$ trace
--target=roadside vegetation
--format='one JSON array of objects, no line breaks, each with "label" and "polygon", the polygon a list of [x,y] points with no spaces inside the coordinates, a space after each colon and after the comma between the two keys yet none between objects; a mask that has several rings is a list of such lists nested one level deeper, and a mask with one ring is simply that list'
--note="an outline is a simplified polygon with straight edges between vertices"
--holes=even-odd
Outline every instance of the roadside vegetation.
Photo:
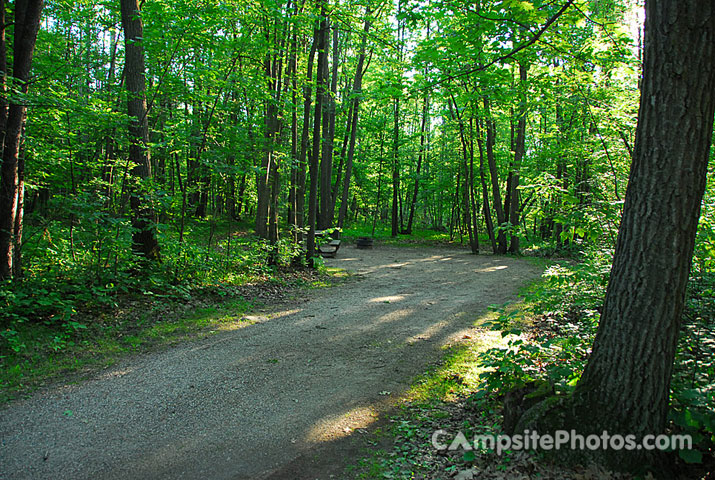
[{"label": "roadside vegetation", "polygon": [[[587,362],[598,325],[614,252],[609,244],[589,245],[579,249],[556,250],[537,244],[525,250],[548,264],[541,279],[522,292],[522,302],[514,305],[493,305],[491,313],[474,321],[481,333],[446,351],[444,361],[413,381],[412,389],[390,416],[386,426],[373,433],[374,448],[347,469],[346,478],[377,479],[455,478],[462,480],[518,478],[597,479],[653,478],[650,474],[634,475],[611,472],[595,465],[555,466],[539,451],[508,451],[500,455],[489,449],[440,452],[430,443],[434,432],[441,429],[449,432],[447,444],[461,431],[470,442],[475,434],[502,434],[513,431],[515,419],[548,395],[567,395],[573,392]],[[715,444],[715,327],[715,245],[712,224],[715,207],[712,187],[705,200],[673,375],[667,433],[692,435],[695,448],[671,453],[670,478],[707,478],[715,463],[713,452]]]},{"label": "roadside vegetation", "polygon": [[177,232],[168,225],[158,231],[174,248],[164,250],[163,262],[154,264],[139,264],[124,243],[132,241],[128,234],[118,235],[112,230],[85,231],[75,227],[71,244],[66,223],[56,222],[43,226],[42,231],[30,231],[26,250],[37,249],[37,255],[28,255],[23,282],[7,283],[0,291],[0,317],[4,321],[0,334],[0,403],[30,392],[44,383],[72,379],[74,375],[110,365],[123,356],[156,348],[223,330],[239,328],[253,322],[246,314],[299,294],[301,289],[331,285],[334,280],[323,266],[317,270],[290,264],[291,254],[288,248],[280,250],[278,262],[273,264],[266,243],[247,232],[244,225],[231,225],[217,221],[208,225],[198,222],[188,225],[182,242],[177,242]]}]

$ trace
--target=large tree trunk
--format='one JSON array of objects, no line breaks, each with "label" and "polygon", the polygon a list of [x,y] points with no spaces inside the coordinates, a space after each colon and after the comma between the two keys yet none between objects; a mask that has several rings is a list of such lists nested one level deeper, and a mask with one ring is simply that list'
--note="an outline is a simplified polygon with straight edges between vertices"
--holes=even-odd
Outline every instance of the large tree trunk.
[{"label": "large tree trunk", "polygon": [[[14,248],[16,244],[15,235],[21,232],[22,188],[18,162],[20,154],[21,142],[26,113],[26,105],[14,100],[8,101],[6,97],[6,58],[5,27],[6,21],[4,13],[5,5],[3,1],[2,6],[3,13],[2,38],[0,38],[0,61],[2,68],[2,103],[0,103],[0,121],[2,144],[2,165],[0,169],[0,280],[9,278],[20,269],[13,266],[20,258],[15,255]],[[12,74],[22,93],[27,93],[32,60],[44,2],[40,0],[18,0],[15,5],[13,64]]]},{"label": "large tree trunk", "polygon": [[[129,158],[135,165],[132,170],[133,175],[139,182],[151,179],[151,166],[147,146],[149,140],[145,86],[145,65],[143,45],[143,27],[137,0],[121,0],[121,16],[125,39],[125,82],[128,93],[128,113],[130,118],[129,131],[130,141]],[[153,210],[142,203],[140,186],[133,184],[130,202],[132,214],[133,238],[133,249],[135,253],[149,260],[160,260],[159,246],[155,233],[155,222]]]},{"label": "large tree trunk", "polygon": [[[575,392],[569,410],[580,433],[631,433],[639,436],[662,433],[666,425],[671,376],[703,192],[712,137],[715,106],[715,4],[710,0],[646,0],[646,9],[644,78],[633,159],[613,265],[598,332],[588,364]],[[650,453],[643,450],[628,451],[596,451],[606,464],[619,469],[637,469]]]}]

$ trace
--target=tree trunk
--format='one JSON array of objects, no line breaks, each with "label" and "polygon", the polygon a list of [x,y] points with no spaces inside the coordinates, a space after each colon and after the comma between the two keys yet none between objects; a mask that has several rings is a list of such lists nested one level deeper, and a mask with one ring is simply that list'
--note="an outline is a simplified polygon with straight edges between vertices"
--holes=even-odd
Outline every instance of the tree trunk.
[{"label": "tree trunk", "polygon": [[358,126],[359,110],[362,92],[362,80],[364,73],[364,63],[366,55],[366,48],[367,38],[371,25],[370,19],[371,9],[368,5],[365,12],[365,20],[359,56],[353,84],[352,116],[350,138],[349,142],[341,202],[338,219],[338,227],[342,228],[347,212],[349,190],[350,186]]},{"label": "tree trunk", "polygon": [[296,229],[297,233],[296,238],[298,241],[302,241],[304,237],[304,221],[306,178],[306,160],[308,155],[310,127],[310,114],[312,90],[310,83],[312,80],[314,59],[317,48],[317,38],[312,43],[308,59],[306,79],[307,81],[304,88],[303,121],[296,177],[297,186],[296,187],[295,205]]},{"label": "tree trunk", "polygon": [[[143,27],[137,0],[121,0],[121,16],[125,39],[125,82],[128,93],[128,114],[130,118],[129,131],[130,143],[129,160],[135,164],[131,174],[140,182],[151,179],[151,166],[147,148],[149,139],[145,79],[145,65],[143,43]],[[142,204],[140,186],[133,185],[130,203],[132,214],[133,238],[133,249],[135,253],[147,259],[156,261],[160,259],[158,242],[156,238],[154,213],[152,209]]]},{"label": "tree trunk", "polygon": [[411,234],[419,191],[419,184],[422,164],[427,155],[426,142],[429,126],[429,99],[428,94],[425,94],[423,106],[422,119],[420,131],[420,145],[418,155],[418,159],[416,167],[414,189],[410,205],[410,209],[406,231],[407,234]]},{"label": "tree trunk", "polygon": [[[639,436],[662,433],[666,426],[671,376],[702,198],[705,187],[715,108],[715,6],[711,0],[646,0],[644,79],[632,165],[610,279],[596,339],[586,368],[567,409],[580,433],[631,433]],[[652,459],[653,453],[644,450],[624,451],[595,451],[598,460],[613,468],[632,470]],[[551,427],[559,428],[558,421],[552,417]]]},{"label": "tree trunk", "polygon": [[527,109],[526,101],[527,77],[529,66],[523,63],[519,63],[520,88],[522,88],[519,112],[519,116],[516,129],[516,137],[514,149],[514,158],[511,176],[510,189],[509,196],[510,200],[509,211],[509,221],[511,225],[511,235],[509,249],[509,253],[518,254],[520,246],[519,237],[516,233],[520,219],[519,195],[518,188],[520,179],[519,176],[521,165],[525,152],[526,121]]},{"label": "tree trunk", "polygon": [[[22,194],[21,178],[18,165],[20,153],[22,135],[26,113],[26,106],[14,100],[8,101],[6,96],[7,56],[7,47],[5,39],[5,5],[2,1],[3,18],[2,35],[0,42],[0,63],[4,63],[2,74],[2,103],[0,103],[0,121],[2,144],[2,165],[0,169],[0,280],[9,278],[20,269],[13,266],[17,259],[14,250],[16,243],[15,234],[21,232],[22,227],[21,208]],[[41,15],[44,2],[40,0],[18,0],[15,5],[13,64],[13,76],[22,93],[26,94],[28,90],[28,83]]]},{"label": "tree trunk", "polygon": [[476,121],[477,146],[478,145],[480,161],[479,167],[480,173],[480,181],[482,189],[482,199],[483,211],[487,232],[493,252],[497,251],[496,241],[489,200],[489,194],[488,187],[485,176],[484,155],[484,150],[483,139],[481,131],[481,121],[478,117]]},{"label": "tree trunk", "polygon": [[322,112],[325,94],[327,53],[326,49],[328,29],[325,0],[318,0],[321,15],[314,35],[318,53],[315,112],[314,117],[312,154],[310,160],[309,172],[310,178],[308,233],[307,246],[307,261],[311,268],[315,266],[314,258],[316,246],[315,239],[317,212],[317,197],[319,178],[319,162],[321,134],[321,124]]},{"label": "tree trunk", "polygon": [[506,237],[503,226],[506,222],[506,218],[502,205],[499,183],[498,173],[494,151],[494,147],[496,139],[496,130],[493,118],[491,116],[489,100],[484,96],[483,101],[485,112],[486,140],[486,148],[488,164],[490,172],[492,187],[492,191],[494,206],[497,218],[497,229],[496,242],[497,246],[495,253],[502,254],[506,253],[507,246],[506,243]]},{"label": "tree trunk", "polygon": [[336,104],[339,58],[340,53],[339,48],[339,32],[336,24],[333,28],[333,35],[332,64],[330,86],[330,95],[325,100],[323,139],[321,164],[320,185],[320,215],[318,219],[318,228],[322,230],[330,227],[333,221],[334,213],[334,204],[332,194],[333,155],[334,147]]}]

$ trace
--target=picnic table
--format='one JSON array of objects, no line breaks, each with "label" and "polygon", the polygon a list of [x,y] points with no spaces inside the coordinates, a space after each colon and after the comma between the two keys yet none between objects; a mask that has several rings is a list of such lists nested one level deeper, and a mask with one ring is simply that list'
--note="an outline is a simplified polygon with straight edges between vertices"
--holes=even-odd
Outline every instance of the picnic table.
[{"label": "picnic table", "polygon": [[[341,239],[332,239],[329,234],[336,232],[335,228],[326,230],[315,230],[316,245],[318,252],[321,256],[334,258],[339,250],[341,243]],[[320,241],[324,239],[326,240],[330,239],[329,241]]]}]

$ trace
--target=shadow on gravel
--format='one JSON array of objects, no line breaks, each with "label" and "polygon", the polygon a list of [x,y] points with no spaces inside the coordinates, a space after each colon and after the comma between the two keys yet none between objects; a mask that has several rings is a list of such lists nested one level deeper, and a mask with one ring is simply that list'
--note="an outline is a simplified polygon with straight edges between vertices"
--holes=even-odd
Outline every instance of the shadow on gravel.
[{"label": "shadow on gravel", "polygon": [[0,416],[0,471],[9,478],[224,479],[292,479],[339,478],[344,464],[352,460],[363,445],[364,432],[407,391],[413,378],[443,356],[443,347],[459,341],[490,305],[513,300],[520,286],[539,275],[541,269],[525,261],[508,257],[474,256],[458,250],[381,248],[366,252],[345,248],[338,257],[327,262],[329,266],[348,269],[355,273],[354,279],[335,287],[313,293],[247,327],[131,360],[81,385],[58,389],[9,406]]}]

